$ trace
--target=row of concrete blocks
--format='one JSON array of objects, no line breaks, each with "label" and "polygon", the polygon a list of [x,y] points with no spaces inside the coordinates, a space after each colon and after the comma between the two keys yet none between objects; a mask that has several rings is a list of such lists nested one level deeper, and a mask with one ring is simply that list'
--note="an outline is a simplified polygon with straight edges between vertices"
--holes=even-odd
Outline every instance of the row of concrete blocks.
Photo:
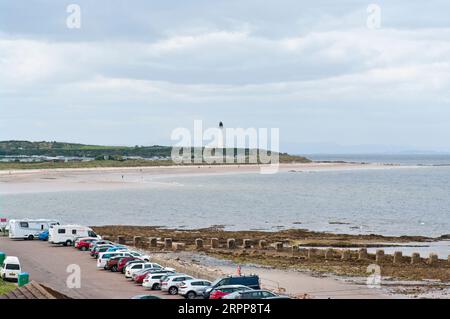
[{"label": "row of concrete blocks", "polygon": [[[401,251],[396,251],[393,255],[393,264],[401,264],[405,262]],[[363,248],[359,248],[357,260],[368,260],[368,254],[367,249]],[[380,249],[375,252],[375,259],[377,263],[381,263],[385,258],[385,254],[384,250]],[[340,250],[336,252],[340,253],[340,259],[345,260],[351,260],[351,250]],[[333,259],[335,256],[336,250],[332,249],[326,249],[323,257],[327,260]],[[410,264],[417,264],[421,263],[421,258],[419,253],[413,253],[410,259]],[[438,255],[434,253],[430,253],[429,258],[426,260],[428,264],[432,265],[438,262]],[[316,249],[307,249],[307,258],[309,259],[313,258],[317,251]],[[295,253],[299,251],[298,246],[292,246],[292,252]],[[450,254],[448,260],[450,263]]]},{"label": "row of concrete blocks", "polygon": [[[150,237],[148,241],[150,247],[155,248],[160,244],[167,250],[183,250],[186,245],[183,243],[174,243],[171,238],[164,238],[164,242],[158,242],[158,238],[154,237]],[[403,255],[401,251],[395,251],[393,257],[393,264],[399,264],[403,262]],[[340,250],[340,258],[343,260],[351,260],[351,250]],[[363,260],[368,259],[367,249],[362,248],[358,250],[358,260]],[[382,262],[385,256],[384,250],[378,249],[375,254],[375,258],[376,262]],[[416,252],[411,255],[410,262],[412,264],[417,264],[421,262],[420,254]],[[231,238],[227,240],[227,249],[234,249],[238,248],[235,239]],[[336,250],[332,249],[326,249],[324,255],[325,259],[331,259],[334,257]],[[142,246],[143,242],[143,237],[139,236],[135,236],[132,241],[136,247]],[[210,247],[214,249],[219,248],[219,238],[210,238]],[[195,240],[195,246],[197,250],[202,250],[204,247],[204,243],[203,239],[199,238]],[[431,252],[427,261],[430,264],[435,264],[438,260],[438,256]],[[252,248],[253,240],[248,239],[244,239],[242,248],[247,249]],[[258,249],[267,249],[268,245],[266,240],[260,240],[258,243]],[[274,244],[276,251],[282,252],[285,248],[282,242],[278,242]],[[317,249],[307,249],[307,258],[310,259],[316,254]],[[119,244],[125,244],[125,236],[118,236],[117,240]],[[291,249],[293,254],[298,253],[300,248],[297,246],[292,246]],[[450,262],[450,254],[448,257],[448,262]]]}]

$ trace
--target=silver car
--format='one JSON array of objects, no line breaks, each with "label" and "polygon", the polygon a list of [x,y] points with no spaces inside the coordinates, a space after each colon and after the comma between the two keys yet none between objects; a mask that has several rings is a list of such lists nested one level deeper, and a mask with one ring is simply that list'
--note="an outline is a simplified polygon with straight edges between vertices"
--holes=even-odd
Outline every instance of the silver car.
[{"label": "silver car", "polygon": [[193,299],[197,297],[198,296],[202,296],[204,291],[210,286],[211,286],[211,282],[207,280],[201,279],[192,279],[190,280],[186,280],[181,283],[178,290],[178,294],[183,296],[188,299]]}]

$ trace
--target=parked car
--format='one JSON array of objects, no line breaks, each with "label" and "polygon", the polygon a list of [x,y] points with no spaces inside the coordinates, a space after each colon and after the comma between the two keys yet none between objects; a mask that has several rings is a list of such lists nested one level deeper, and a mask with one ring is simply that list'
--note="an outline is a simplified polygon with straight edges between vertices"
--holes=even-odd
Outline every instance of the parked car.
[{"label": "parked car", "polygon": [[142,284],[144,279],[150,274],[164,274],[175,273],[172,271],[168,271],[163,268],[161,269],[156,268],[153,268],[149,269],[144,269],[133,274],[132,279],[132,280],[138,284]]},{"label": "parked car", "polygon": [[116,256],[111,258],[107,261],[105,266],[104,269],[107,270],[112,270],[112,268],[118,269],[117,268],[117,266],[121,258],[126,258],[127,257],[120,256]]},{"label": "parked car", "polygon": [[125,271],[125,277],[128,278],[132,278],[133,274],[141,270],[146,269],[154,269],[154,268],[158,269],[162,269],[165,268],[156,263],[150,263],[146,262],[144,263],[135,263],[127,267]]},{"label": "parked car", "polygon": [[104,245],[95,246],[97,247],[95,249],[91,251],[90,255],[94,258],[98,258],[98,255],[101,253],[106,252],[109,247],[111,247],[111,245],[109,244],[106,244]]},{"label": "parked car", "polygon": [[146,263],[146,261],[139,259],[134,259],[136,260],[131,260],[127,262],[126,263],[124,267],[122,269],[122,273],[125,274],[127,267],[133,264],[137,264]]},{"label": "parked car", "polygon": [[130,251],[130,254],[135,257],[143,260],[148,262],[149,260],[150,262],[150,256],[139,252],[134,251]]},{"label": "parked car", "polygon": [[[169,273],[166,272],[164,273],[148,273],[144,279],[142,285],[145,288],[153,290],[157,290],[160,289],[160,281],[162,278],[163,277],[169,274]],[[170,274],[174,274],[172,273],[170,273]]]},{"label": "parked car", "polygon": [[152,295],[138,295],[131,298],[132,299],[162,299],[158,296]]},{"label": "parked car", "polygon": [[167,292],[172,295],[174,295],[178,294],[179,288],[183,282],[194,278],[190,276],[185,274],[180,274],[182,275],[165,276],[168,277],[162,281],[161,284],[161,291]]},{"label": "parked car", "polygon": [[198,296],[203,296],[203,292],[211,285],[211,282],[207,280],[201,279],[192,279],[190,280],[186,280],[182,282],[178,288],[178,294],[188,299],[194,299]]},{"label": "parked car", "polygon": [[97,261],[97,268],[103,268],[105,269],[106,264],[109,259],[115,257],[126,257],[130,256],[129,252],[125,251],[126,252],[122,252],[116,251],[118,252],[106,252],[100,253],[98,258]]},{"label": "parked car", "polygon": [[265,290],[246,290],[242,291],[237,291],[229,294],[223,297],[222,299],[265,299],[277,297],[278,295],[272,292]]},{"label": "parked car", "polygon": [[38,234],[38,239],[44,241],[48,241],[49,233],[49,232],[50,231],[46,230],[41,232]]},{"label": "parked car", "polygon": [[14,256],[7,256],[0,267],[0,276],[3,280],[7,280],[11,279],[16,280],[18,279],[18,276],[21,272],[21,265],[19,260],[18,257]]},{"label": "parked car", "polygon": [[251,289],[251,288],[241,285],[224,285],[226,286],[221,286],[213,289],[211,290],[209,299],[220,299],[225,296],[236,291],[252,290]]},{"label": "parked car", "polygon": [[78,250],[86,251],[88,250],[91,243],[94,242],[98,241],[98,239],[92,238],[79,238],[75,243],[75,248],[80,249]]},{"label": "parked car", "polygon": [[260,283],[259,276],[255,275],[242,275],[240,276],[231,276],[223,277],[219,278],[212,283],[210,287],[205,290],[204,294],[204,298],[209,299],[210,293],[213,289],[221,286],[230,285],[241,285],[246,286],[253,289],[260,289]]},{"label": "parked car", "polygon": [[89,247],[90,252],[91,251],[94,250],[97,246],[104,245],[108,244],[112,246],[113,244],[114,246],[114,243],[108,240],[101,239],[96,242],[91,243]]},{"label": "parked car", "polygon": [[115,269],[114,265],[111,269],[111,271],[116,272],[125,272],[125,266],[126,268],[128,262],[136,261],[139,262],[144,262],[144,261],[136,257],[132,256],[128,257],[124,257],[119,260]]},{"label": "parked car", "polygon": [[111,252],[120,251],[129,250],[128,247],[120,245],[115,245],[113,246],[108,248],[107,252]]}]

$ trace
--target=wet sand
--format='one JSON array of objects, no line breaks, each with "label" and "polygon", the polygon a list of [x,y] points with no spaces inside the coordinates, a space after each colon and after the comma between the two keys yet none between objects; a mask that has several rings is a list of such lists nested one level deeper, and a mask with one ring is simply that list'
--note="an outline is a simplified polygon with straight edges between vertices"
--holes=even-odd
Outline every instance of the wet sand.
[{"label": "wet sand", "polygon": [[[157,179],[167,176],[194,176],[205,175],[210,176],[227,174],[251,174],[260,173],[262,165],[250,165],[178,166],[143,167],[139,168],[132,167],[128,168],[92,168],[70,169],[53,169],[0,171],[0,194],[10,194],[67,191],[109,190],[142,188],[156,186],[162,182]],[[279,164],[278,172],[310,172],[344,170],[389,169],[401,167],[396,166],[376,164],[336,163],[306,163],[302,164]]]}]

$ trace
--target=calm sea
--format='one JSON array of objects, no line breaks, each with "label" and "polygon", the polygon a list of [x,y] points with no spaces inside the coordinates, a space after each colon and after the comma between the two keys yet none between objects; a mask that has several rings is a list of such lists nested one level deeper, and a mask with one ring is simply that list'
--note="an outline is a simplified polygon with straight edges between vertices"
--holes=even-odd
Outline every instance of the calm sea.
[{"label": "calm sea", "polygon": [[[225,225],[227,229],[253,229],[270,230],[297,228],[344,233],[372,233],[388,235],[414,235],[437,236],[450,233],[450,166],[425,166],[411,168],[407,167],[376,170],[360,170],[280,173],[275,175],[245,174],[238,175],[153,177],[145,180],[149,188],[103,191],[81,191],[0,195],[0,211],[9,213],[6,217],[46,217],[57,218],[67,223],[78,223],[90,225],[121,224],[144,225],[154,225],[183,228],[196,228],[214,225]],[[328,158],[326,160],[335,160],[433,165],[450,163],[450,156],[421,159],[414,157],[380,161],[380,157],[353,156]],[[322,155],[313,159],[325,160]]]}]

